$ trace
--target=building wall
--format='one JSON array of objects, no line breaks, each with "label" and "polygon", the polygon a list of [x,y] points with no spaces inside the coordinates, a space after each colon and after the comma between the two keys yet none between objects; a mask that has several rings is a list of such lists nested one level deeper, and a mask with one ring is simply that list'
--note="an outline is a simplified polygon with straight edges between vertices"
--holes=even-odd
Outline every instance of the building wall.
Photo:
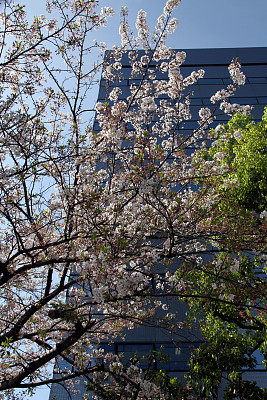
[{"label": "building wall", "polygon": [[[238,89],[231,102],[241,104],[248,104],[253,106],[253,115],[256,122],[261,119],[264,108],[267,104],[267,48],[232,48],[228,49],[200,49],[186,50],[187,56],[185,63],[181,67],[181,73],[185,77],[195,70],[202,69],[206,70],[205,77],[189,88],[195,93],[192,97],[191,106],[192,120],[184,122],[183,127],[185,135],[198,127],[198,111],[201,106],[211,106],[210,97],[230,83],[228,67],[233,58],[238,58],[242,66],[242,70],[246,76],[246,85]],[[152,349],[158,349],[161,344],[165,344],[165,352],[170,354],[171,359],[167,366],[170,373],[182,380],[187,368],[187,361],[190,352],[188,348],[201,340],[199,332],[180,331],[183,342],[175,347],[170,339],[166,336],[162,330],[151,327],[141,327],[126,333],[126,338],[124,342],[119,341],[112,345],[112,351],[128,354],[135,349],[141,354]],[[124,99],[131,94],[129,88],[130,82],[129,78],[131,70],[127,55],[123,55],[122,66],[123,81],[114,83],[113,86],[120,86],[122,93],[119,98]],[[64,385],[52,385],[50,400],[71,400],[71,395],[64,389]],[[259,370],[254,372],[246,372],[246,378],[257,381],[263,386],[267,386],[266,371]],[[105,101],[107,97],[106,82],[101,78],[98,101]],[[215,122],[211,127],[220,123],[225,123],[228,118],[223,112],[219,111]],[[81,400],[84,389],[81,379],[76,388],[81,390],[81,394],[75,394],[72,399]],[[177,302],[172,302],[171,307],[179,308],[180,315],[185,314],[185,307]],[[93,127],[96,132],[100,129],[96,122]],[[160,78],[167,79],[167,74],[160,74]],[[138,84],[141,80],[137,77],[134,82]],[[160,366],[163,370],[165,366]]]}]

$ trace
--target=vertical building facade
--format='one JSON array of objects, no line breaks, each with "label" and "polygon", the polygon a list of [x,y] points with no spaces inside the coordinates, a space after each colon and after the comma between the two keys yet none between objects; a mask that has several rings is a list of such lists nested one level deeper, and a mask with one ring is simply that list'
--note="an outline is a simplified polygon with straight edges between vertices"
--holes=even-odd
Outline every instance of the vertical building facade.
[{"label": "vertical building facade", "polygon": [[[181,73],[184,77],[189,75],[193,71],[200,69],[205,69],[205,77],[189,88],[192,94],[190,107],[192,119],[184,122],[182,128],[185,136],[198,127],[199,108],[211,106],[210,97],[219,90],[226,88],[230,82],[228,67],[234,57],[238,59],[242,66],[242,70],[246,76],[246,84],[237,90],[235,95],[229,102],[253,106],[252,114],[256,123],[261,120],[264,108],[267,104],[267,48],[229,48],[225,49],[197,49],[185,50],[187,55],[185,63],[181,67]],[[165,353],[169,355],[169,361],[165,364],[159,364],[155,367],[163,370],[183,381],[184,376],[188,369],[187,363],[193,348],[199,345],[201,337],[198,331],[190,332],[181,330],[179,344],[175,344],[162,330],[154,327],[143,326],[127,332],[125,340],[116,340],[111,343],[103,343],[103,348],[118,354],[123,353],[126,359],[130,357],[133,352],[137,351],[139,355],[143,355],[153,350],[159,350],[162,345]],[[85,389],[82,378],[76,385],[81,393],[71,393],[63,384],[53,384],[52,386],[49,400],[82,400]],[[115,86],[120,86],[121,92],[120,99],[126,99],[130,94],[130,85],[134,81],[130,79],[131,69],[127,54],[123,56],[121,73],[123,77],[120,81],[110,85],[109,91]],[[257,370],[246,373],[246,379],[256,381],[263,387],[267,385],[266,372],[259,362]],[[107,100],[108,96],[105,79],[101,79],[98,97],[98,101],[103,102]],[[230,118],[218,109],[214,126],[226,122]],[[173,301],[171,305],[182,317],[186,311],[184,305]],[[101,129],[96,121],[93,128],[96,134]],[[161,74],[157,79],[167,79],[167,75]],[[137,77],[134,83],[138,84],[141,78]],[[142,367],[147,368],[144,360]],[[61,368],[65,366],[62,361]]]}]

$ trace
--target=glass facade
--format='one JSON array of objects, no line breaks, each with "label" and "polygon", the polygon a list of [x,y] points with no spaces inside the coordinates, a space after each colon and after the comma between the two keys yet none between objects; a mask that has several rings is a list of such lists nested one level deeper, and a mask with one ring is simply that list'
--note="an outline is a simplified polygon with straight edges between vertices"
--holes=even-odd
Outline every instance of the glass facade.
[{"label": "glass facade", "polygon": [[[200,106],[211,106],[210,97],[217,91],[225,87],[230,83],[228,67],[233,58],[238,58],[242,66],[242,70],[246,76],[246,85],[238,89],[231,101],[235,103],[253,105],[252,113],[256,122],[261,119],[264,107],[267,106],[267,48],[230,48],[228,49],[202,49],[186,50],[187,56],[185,63],[181,67],[181,73],[185,77],[195,70],[205,69],[205,77],[190,88],[192,93],[191,106],[192,119],[183,124],[182,128],[186,134],[198,127],[198,111]],[[152,350],[157,351],[163,346],[163,352],[169,356],[169,361],[165,364],[158,363],[155,367],[165,370],[182,380],[183,374],[188,368],[187,362],[193,348],[197,346],[199,341],[197,331],[191,338],[189,332],[182,332],[184,340],[175,344],[171,341],[158,329],[151,327],[141,327],[126,333],[126,338],[124,342],[118,341],[111,344],[103,343],[102,347],[107,350],[118,354],[123,353],[126,360],[130,359],[136,351],[144,359],[140,363],[144,369],[148,365],[144,355]],[[82,400],[85,389],[82,378],[74,384],[81,393],[72,394],[64,388],[64,384],[53,384],[51,389],[50,400],[67,400],[71,399]],[[120,87],[122,91],[120,98],[124,99],[130,95],[129,85],[130,67],[127,55],[123,55],[122,64],[122,80],[113,84]],[[260,370],[260,362],[258,371],[246,372],[246,379],[263,382],[266,372]],[[105,101],[108,96],[105,81],[101,79],[98,100]],[[228,117],[219,109],[216,113],[216,121],[211,127],[220,123],[225,123]],[[172,302],[171,308],[180,309],[181,314],[185,313],[185,307],[177,302]],[[101,129],[96,122],[93,127],[96,133]],[[161,74],[159,79],[166,79],[167,75]],[[59,367],[64,367],[59,362]],[[141,81],[136,80],[136,84]]]}]

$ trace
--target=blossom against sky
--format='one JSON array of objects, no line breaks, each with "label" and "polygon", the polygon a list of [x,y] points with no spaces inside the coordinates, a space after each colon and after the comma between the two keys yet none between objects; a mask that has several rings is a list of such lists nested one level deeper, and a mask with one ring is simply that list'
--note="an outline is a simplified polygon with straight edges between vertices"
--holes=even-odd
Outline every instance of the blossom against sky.
[{"label": "blossom against sky", "polygon": [[[267,19],[267,4],[266,0],[214,0],[182,0],[180,5],[173,15],[179,19],[179,25],[174,35],[169,39],[168,44],[174,48],[202,48],[225,47],[241,47],[266,46],[267,30],[266,17]],[[162,13],[162,9],[165,3],[164,0],[121,0],[106,0],[105,4],[114,8],[116,12],[116,17],[109,21],[109,27],[102,33],[109,48],[112,46],[114,40],[119,41],[118,31],[119,15],[119,10],[121,6],[126,5],[129,10],[129,18],[133,27],[138,9],[143,8],[147,13],[148,20],[150,27],[154,26],[158,16]]]},{"label": "blossom against sky", "polygon": [[[179,19],[179,25],[174,35],[168,39],[168,44],[174,48],[185,48],[248,47],[265,47],[267,44],[267,26],[266,22],[267,14],[267,0],[205,0],[201,1],[197,0],[182,0],[178,8],[173,15]],[[142,9],[147,12],[147,19],[152,30],[155,25],[158,17],[160,15],[165,4],[165,0],[99,0],[100,7],[105,6],[110,6],[114,8],[115,12],[115,17],[109,20],[108,27],[96,33],[97,39],[106,42],[108,48],[112,48],[113,44],[117,44],[121,41],[118,31],[120,16],[120,6],[127,6],[129,10],[129,18],[131,26],[135,29],[135,21],[138,10]],[[30,4],[32,14],[39,14],[44,11],[43,8],[45,1],[39,2],[33,2],[30,0],[24,0],[25,4]]]}]

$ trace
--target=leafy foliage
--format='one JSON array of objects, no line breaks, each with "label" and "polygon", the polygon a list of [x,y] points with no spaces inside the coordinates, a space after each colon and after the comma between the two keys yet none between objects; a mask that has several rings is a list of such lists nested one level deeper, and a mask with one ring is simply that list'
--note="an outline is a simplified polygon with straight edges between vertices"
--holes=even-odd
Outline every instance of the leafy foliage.
[{"label": "leafy foliage", "polygon": [[255,123],[250,116],[244,116],[241,114],[236,114],[226,125],[216,129],[217,140],[208,154],[212,157],[221,153],[222,159],[220,165],[226,164],[229,168],[228,179],[234,182],[236,186],[235,194],[239,205],[249,210],[253,210],[256,212],[261,212],[265,210],[267,206],[267,108],[266,108],[261,122]]},{"label": "leafy foliage", "polygon": [[[260,369],[265,369],[267,357],[266,346],[266,289],[265,268],[266,251],[263,236],[263,241],[258,249],[264,250],[265,254],[259,254],[253,255],[245,249],[235,254],[223,250],[222,246],[217,258],[217,262],[206,263],[196,274],[194,278],[197,283],[196,292],[203,293],[203,298],[190,299],[192,318],[201,319],[201,330],[204,342],[194,353],[190,361],[190,372],[188,376],[188,381],[193,387],[200,399],[217,398],[218,392],[223,382],[226,387],[224,395],[224,399],[250,399],[267,399],[267,390],[258,387],[255,383],[246,381],[245,372],[255,369],[260,362]],[[220,196],[220,200],[217,204],[221,212],[225,213],[231,209],[234,214],[238,207],[240,221],[256,214],[253,231],[260,231],[265,232],[266,228],[264,219],[266,206],[267,137],[266,128],[266,109],[262,121],[256,124],[252,121],[251,117],[237,114],[226,125],[217,127],[214,132],[215,141],[211,148],[202,153],[202,157],[206,160],[216,160],[218,167],[224,170],[221,180],[218,180],[215,189]],[[208,292],[211,296],[208,301],[206,297]]]}]

